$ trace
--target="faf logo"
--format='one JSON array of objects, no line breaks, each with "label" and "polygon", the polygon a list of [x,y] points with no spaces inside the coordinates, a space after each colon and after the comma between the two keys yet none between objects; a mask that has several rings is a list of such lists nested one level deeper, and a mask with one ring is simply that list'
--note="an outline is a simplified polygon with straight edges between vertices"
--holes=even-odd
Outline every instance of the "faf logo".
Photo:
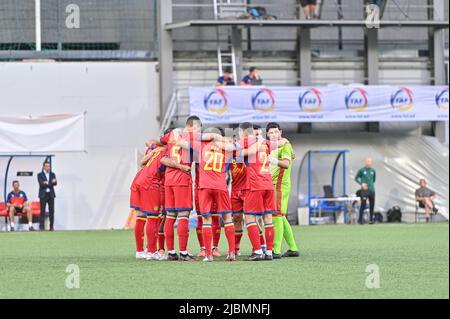
[{"label": "faf logo", "polygon": [[222,89],[216,89],[214,90],[204,97],[204,106],[206,110],[212,113],[215,113],[219,115],[222,115],[228,111],[228,98],[226,92]]},{"label": "faf logo", "polygon": [[409,88],[405,87],[401,87],[400,89],[395,92],[391,95],[391,106],[395,109],[405,112],[406,112],[412,109],[414,105],[414,98],[413,93]]},{"label": "faf logo", "polygon": [[347,93],[347,94],[345,98],[345,102],[347,109],[352,110],[359,112],[364,112],[368,107],[368,95],[367,91],[362,88],[356,88]]},{"label": "faf logo", "polygon": [[321,111],[323,107],[323,103],[320,91],[314,88],[311,88],[305,92],[302,92],[299,97],[299,105],[302,111],[313,112],[317,112]]},{"label": "faf logo", "polygon": [[449,109],[449,90],[448,88],[438,93],[437,93],[435,98],[436,104],[438,108],[444,111],[448,111]]},{"label": "faf logo", "polygon": [[252,96],[252,105],[254,109],[260,111],[269,113],[274,111],[276,106],[276,103],[274,94],[272,90],[268,89],[260,89],[256,94]]}]

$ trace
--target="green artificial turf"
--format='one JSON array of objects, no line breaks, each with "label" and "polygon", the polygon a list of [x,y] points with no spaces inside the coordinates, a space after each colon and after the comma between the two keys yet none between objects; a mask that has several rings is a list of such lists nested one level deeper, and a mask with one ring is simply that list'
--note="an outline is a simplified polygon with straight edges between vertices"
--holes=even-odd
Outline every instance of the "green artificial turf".
[{"label": "green artificial turf", "polygon": [[[246,262],[244,257],[233,263],[226,262],[223,257],[212,263],[149,262],[134,260],[134,239],[132,231],[95,231],[40,233],[0,233],[0,298],[256,298],[260,299],[269,298],[449,298],[449,230],[448,223],[434,224],[387,224],[368,226],[327,226],[293,227],[302,252],[301,258],[284,259],[271,262]],[[66,289],[66,267],[70,264],[77,264],[80,270],[80,289]],[[366,288],[366,266],[376,264],[380,271],[380,289],[370,289]],[[191,229],[190,250],[196,254],[197,246],[195,232]],[[248,239],[244,238],[242,247],[245,255],[250,249]],[[226,240],[222,235],[221,250],[226,251]]]}]

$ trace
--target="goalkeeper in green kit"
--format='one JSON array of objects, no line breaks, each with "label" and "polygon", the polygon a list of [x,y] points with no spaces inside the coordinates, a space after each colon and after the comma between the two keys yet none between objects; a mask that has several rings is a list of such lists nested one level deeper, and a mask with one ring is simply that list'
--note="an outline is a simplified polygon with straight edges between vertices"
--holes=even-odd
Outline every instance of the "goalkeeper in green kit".
[{"label": "goalkeeper in green kit", "polygon": [[[273,216],[273,220],[275,235],[273,252],[273,256],[276,260],[282,257],[299,257],[300,255],[294,237],[292,229],[286,217],[287,215],[288,202],[291,189],[291,177],[292,163],[295,157],[292,146],[289,142],[286,145],[273,151],[270,156],[271,168],[271,172],[274,185],[277,208],[277,212]],[[267,127],[267,137],[272,141],[278,141],[282,139],[282,131],[280,125],[277,123],[269,123]],[[283,238],[286,240],[289,250],[282,255],[281,250]]]}]

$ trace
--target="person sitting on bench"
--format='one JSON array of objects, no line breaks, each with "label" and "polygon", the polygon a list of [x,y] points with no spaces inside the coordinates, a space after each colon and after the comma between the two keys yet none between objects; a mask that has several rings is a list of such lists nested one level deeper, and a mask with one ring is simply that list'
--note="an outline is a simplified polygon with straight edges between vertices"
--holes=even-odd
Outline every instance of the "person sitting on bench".
[{"label": "person sitting on bench", "polygon": [[20,185],[19,181],[13,181],[12,185],[14,190],[8,194],[6,203],[7,207],[7,210],[9,214],[10,226],[10,230],[11,232],[15,231],[14,218],[16,214],[23,213],[27,215],[29,227],[29,231],[34,231],[32,220],[32,211],[30,205],[28,204],[28,200],[27,196],[24,192],[20,190]]},{"label": "person sitting on bench", "polygon": [[431,212],[435,213],[435,215],[438,211],[434,204],[434,200],[436,199],[436,193],[428,188],[427,187],[427,183],[425,179],[421,179],[419,183],[420,187],[420,188],[416,190],[415,194],[416,200],[418,203],[420,208],[426,209],[425,210],[425,216],[426,222],[430,221]]}]

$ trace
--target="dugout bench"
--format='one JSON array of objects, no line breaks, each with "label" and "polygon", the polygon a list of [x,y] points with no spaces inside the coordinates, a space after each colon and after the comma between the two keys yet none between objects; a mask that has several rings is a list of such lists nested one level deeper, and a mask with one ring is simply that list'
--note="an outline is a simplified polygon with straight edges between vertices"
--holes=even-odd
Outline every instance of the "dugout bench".
[{"label": "dugout bench", "polygon": [[[9,214],[6,208],[6,199],[10,180],[18,179],[21,183],[31,179],[35,182],[34,176],[33,172],[40,171],[42,163],[42,159],[48,160],[50,163],[50,167],[52,167],[52,160],[55,155],[47,154],[0,154],[0,159],[5,160],[6,168],[5,166],[5,171],[3,179],[3,193],[4,201],[0,203],[0,218],[4,218],[6,225]],[[40,201],[30,201],[33,219],[32,223],[38,223],[40,214]],[[15,215],[19,218],[19,224],[23,224],[28,222],[27,217],[25,213],[19,213]],[[19,171],[26,167],[24,170],[31,170],[33,174],[23,176],[19,175]],[[21,162],[18,169],[14,167],[14,163],[21,160],[27,163]],[[0,165],[0,171],[3,170],[3,165]],[[48,216],[48,212],[46,210],[46,220]],[[34,159],[34,163],[30,161]]]}]

